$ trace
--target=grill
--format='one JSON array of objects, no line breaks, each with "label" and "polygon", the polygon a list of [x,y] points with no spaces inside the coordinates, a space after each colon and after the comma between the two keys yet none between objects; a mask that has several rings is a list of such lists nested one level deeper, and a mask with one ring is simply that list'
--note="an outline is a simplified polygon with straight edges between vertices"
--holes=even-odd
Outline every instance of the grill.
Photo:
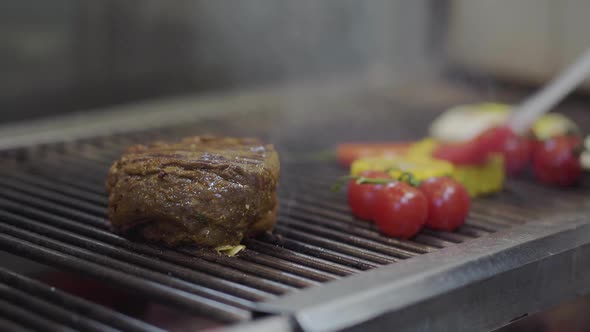
[{"label": "grill", "polygon": [[[422,110],[418,118],[415,112],[390,112],[394,107],[404,110],[409,107],[383,101],[376,103],[372,114],[361,119],[353,112],[336,120],[309,119],[280,133],[275,126],[282,121],[275,113],[264,111],[242,115],[208,117],[188,124],[24,147],[3,151],[0,178],[0,250],[53,267],[89,277],[145,298],[207,319],[207,326],[250,327],[259,330],[294,329],[317,330],[378,327],[384,324],[410,330],[426,327],[438,330],[493,329],[527,313],[518,310],[540,310],[561,299],[588,292],[590,226],[584,212],[588,209],[586,185],[566,192],[540,187],[525,179],[511,181],[503,195],[476,200],[467,224],[454,233],[426,229],[411,241],[384,237],[370,224],[352,218],[343,193],[332,193],[328,187],[346,171],[310,152],[330,146],[344,137],[350,139],[368,135],[372,138],[414,137],[437,110]],[[281,207],[276,231],[244,242],[247,248],[236,257],[227,257],[208,250],[189,248],[171,250],[123,238],[108,231],[104,185],[108,167],[128,144],[204,133],[259,136],[276,144],[282,155],[282,176],[279,191]],[[159,331],[157,327],[4,269],[0,269],[0,328],[11,329]],[[375,126],[375,119],[391,119],[388,123]],[[480,314],[493,307],[494,314]],[[495,308],[500,303],[511,304],[502,308]]]}]

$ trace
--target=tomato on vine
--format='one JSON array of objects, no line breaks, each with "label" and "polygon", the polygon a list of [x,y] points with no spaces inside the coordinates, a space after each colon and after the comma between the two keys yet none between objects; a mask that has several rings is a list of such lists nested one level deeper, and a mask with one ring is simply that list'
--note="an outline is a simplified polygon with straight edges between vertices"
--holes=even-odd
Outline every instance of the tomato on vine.
[{"label": "tomato on vine", "polygon": [[[373,207],[373,203],[376,193],[383,185],[381,184],[372,184],[368,183],[360,184],[357,179],[352,179],[349,183],[347,192],[348,202],[354,216],[360,219],[367,220],[372,220],[374,208]],[[364,171],[360,176],[364,178],[381,179],[391,179],[388,173],[377,171]]]},{"label": "tomato on vine", "polygon": [[435,229],[450,231],[454,230],[463,224],[469,212],[470,206],[470,197],[465,187],[450,177],[435,177],[425,180],[420,184],[419,189],[426,196],[428,203],[428,216],[426,222],[426,226]]},{"label": "tomato on vine", "polygon": [[410,238],[414,236],[421,230],[425,223],[428,215],[428,204],[425,195],[417,189],[404,182],[396,181],[387,184],[377,192],[374,201],[374,219],[379,229],[386,235],[403,238]]},{"label": "tomato on vine", "polygon": [[533,160],[533,169],[535,177],[541,182],[547,184],[565,186],[569,186],[575,184],[581,176],[582,172],[581,164],[578,152],[581,148],[582,143],[580,138],[576,136],[557,136],[548,139],[538,144],[535,149]]}]

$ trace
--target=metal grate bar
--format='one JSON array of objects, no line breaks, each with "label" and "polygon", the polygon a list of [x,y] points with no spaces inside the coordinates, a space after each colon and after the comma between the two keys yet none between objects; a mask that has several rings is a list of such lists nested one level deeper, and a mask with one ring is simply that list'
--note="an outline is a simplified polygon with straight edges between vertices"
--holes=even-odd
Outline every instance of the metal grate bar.
[{"label": "metal grate bar", "polygon": [[5,318],[0,318],[0,331],[22,332],[32,332],[33,330],[27,328],[22,325],[18,324],[17,322],[11,321]]},{"label": "metal grate bar", "polygon": [[311,233],[300,231],[280,224],[276,226],[276,230],[285,238],[291,238],[298,241],[315,245],[348,255],[379,264],[388,264],[397,261],[397,259],[392,257],[375,252],[370,251],[348,244],[343,243]]},{"label": "metal grate bar", "polygon": [[463,235],[457,232],[450,232],[437,230],[433,230],[425,227],[425,228],[421,230],[421,233],[435,237],[443,239],[449,242],[455,243],[461,243],[474,237]]},{"label": "metal grate bar", "polygon": [[304,253],[311,256],[326,260],[359,270],[366,270],[374,268],[380,265],[365,259],[351,255],[349,255],[323,247],[292,239],[290,239],[282,235],[262,234],[260,238],[269,243],[298,252]]},{"label": "metal grate bar", "polygon": [[218,254],[209,250],[186,248],[182,248],[178,250],[189,255],[192,255],[224,266],[231,267],[244,272],[249,273],[265,278],[277,281],[298,288],[302,288],[320,284],[318,282],[289,273],[274,269],[268,267],[243,260],[238,256],[237,259]]},{"label": "metal grate bar", "polygon": [[33,312],[19,307],[4,300],[0,299],[0,316],[5,317],[15,322],[20,325],[39,331],[58,332],[73,332],[74,330],[56,322],[45,318],[40,317]]},{"label": "metal grate bar", "polygon": [[477,228],[479,227],[474,227],[473,225],[469,224],[468,220],[467,223],[459,227],[456,231],[458,234],[462,234],[471,238],[474,238],[483,236],[492,233],[493,231],[482,229]]},{"label": "metal grate bar", "polygon": [[6,301],[10,301],[12,304],[17,305],[35,313],[36,314],[48,318],[66,326],[76,329],[87,331],[115,331],[117,330],[108,326],[79,315],[75,314],[56,306],[5,285],[0,285],[0,297]]},{"label": "metal grate bar", "polygon": [[63,252],[37,245],[31,242],[0,233],[0,248],[6,251],[29,258],[51,264],[66,269],[81,273],[88,274],[114,284],[123,285],[162,301],[179,307],[189,311],[205,314],[221,321],[232,322],[249,319],[251,315],[249,311],[224,304],[210,299],[171,288],[152,281],[140,278],[100,265],[90,262],[67,253],[67,247],[59,247]]},{"label": "metal grate bar", "polygon": [[344,276],[359,272],[359,270],[326,260],[309,256],[297,251],[293,251],[277,246],[271,245],[255,239],[247,239],[243,241],[248,247],[251,250],[264,253],[286,260],[291,261],[315,268],[315,269],[325,271],[334,275]]},{"label": "metal grate bar", "polygon": [[63,184],[53,179],[45,179],[29,174],[21,174],[16,172],[8,174],[8,176],[20,182],[23,182],[30,185],[37,186],[46,190],[55,191],[66,196],[81,199],[91,204],[94,204],[100,206],[106,206],[107,202],[107,199],[104,194],[98,194],[86,191],[67,184]]},{"label": "metal grate bar", "polygon": [[105,195],[105,191],[104,187],[100,187],[84,181],[85,174],[78,170],[66,169],[68,174],[61,174],[65,170],[55,165],[45,164],[43,169],[31,168],[29,169],[27,174],[32,174],[38,176],[49,177],[54,180],[72,187],[101,196]]},{"label": "metal grate bar", "polygon": [[[86,153],[77,156],[68,154],[60,155],[59,157],[62,162],[66,162],[67,165],[77,165],[86,169],[90,168],[101,172],[97,174],[106,173],[111,165],[108,158],[103,157],[99,158],[93,154]],[[115,152],[110,155],[113,157],[121,152],[115,151]],[[78,158],[82,156],[84,158]]]},{"label": "metal grate bar", "polygon": [[373,224],[367,222],[355,220],[351,217],[341,218],[324,218],[318,213],[310,213],[300,212],[298,208],[287,212],[290,221],[294,219],[310,222],[314,224],[321,225],[333,229],[353,234],[357,236],[365,238],[369,240],[389,245],[394,246],[392,252],[396,257],[405,258],[411,257],[417,254],[426,253],[436,249],[433,247],[417,243],[394,238],[384,237],[377,231]]},{"label": "metal grate bar", "polygon": [[435,248],[443,248],[454,244],[454,243],[438,237],[431,236],[423,232],[421,232],[416,235],[413,240],[418,243],[424,244]]},{"label": "metal grate bar", "polygon": [[[102,257],[58,241],[46,239],[30,232],[24,231],[0,223],[0,228],[8,235],[42,246],[47,249],[59,251],[64,254],[103,266],[113,271],[117,271],[128,275],[145,279],[173,289],[183,291],[188,294],[192,294],[244,309],[251,309],[252,303],[247,301],[237,299],[232,296],[220,294],[220,293],[195,284],[185,282],[176,278],[172,278],[164,274],[155,273],[129,264],[124,264],[106,257]],[[112,266],[106,265],[111,263]]]},{"label": "metal grate bar", "polygon": [[89,225],[106,230],[106,222],[104,219],[70,208],[66,207],[34,197],[11,190],[0,190],[0,196],[10,200],[22,203],[32,207],[36,207],[43,210],[76,220],[80,220]]},{"label": "metal grate bar", "polygon": [[54,191],[51,191],[34,186],[12,179],[0,176],[0,185],[7,187],[20,192],[65,206],[74,207],[87,213],[90,213],[99,217],[107,217],[104,208],[84,201],[74,197],[70,197],[58,193]]},{"label": "metal grate bar", "polygon": [[32,165],[30,166],[34,171],[48,176],[52,173],[70,175],[75,176],[77,181],[78,180],[95,185],[104,191],[104,182],[108,173],[108,169],[92,164],[81,163],[82,159],[78,160],[74,159],[70,160],[61,160],[66,155],[62,156],[51,158],[41,165]]},{"label": "metal grate bar", "polygon": [[340,197],[340,202],[336,203],[317,198],[313,194],[305,195],[297,195],[296,199],[289,196],[289,193],[285,193],[282,197],[286,200],[292,200],[296,203],[308,204],[316,206],[316,207],[326,209],[335,213],[339,213],[350,214],[350,209],[347,204],[342,204],[347,201],[344,197]]},{"label": "metal grate bar", "polygon": [[482,227],[493,228],[496,230],[504,229],[514,225],[514,224],[508,222],[504,219],[500,218],[496,216],[488,215],[482,213],[475,208],[470,211],[469,218],[469,223],[474,226],[482,228]]},{"label": "metal grate bar", "polygon": [[[401,249],[385,245],[378,242],[355,235],[357,230],[360,232],[362,229],[355,229],[351,226],[349,230],[344,227],[337,229],[327,228],[331,226],[339,227],[343,225],[337,222],[331,223],[325,220],[321,220],[321,224],[318,219],[312,218],[312,223],[289,217],[282,217],[282,224],[289,228],[293,228],[305,231],[313,234],[340,241],[358,247],[364,248],[373,252],[383,254],[395,260],[408,258],[416,255],[416,253],[412,253]],[[344,231],[350,231],[351,234],[342,232]]]},{"label": "metal grate bar", "polygon": [[[10,286],[36,298],[42,299],[53,305],[58,306],[78,315],[82,315],[117,329],[133,332],[144,332],[142,331],[156,332],[161,331],[159,328],[145,323],[90,302],[76,297],[54,288],[2,268],[0,268],[0,283]],[[25,300],[24,304],[28,303]]]},{"label": "metal grate bar", "polygon": [[242,252],[239,258],[248,261],[285,271],[290,273],[320,282],[325,282],[337,279],[336,276],[329,273],[323,272],[295,263],[276,258],[270,255],[264,253],[253,251],[248,248]]},{"label": "metal grate bar", "polygon": [[512,226],[526,222],[530,218],[534,218],[537,216],[529,211],[521,210],[516,210],[513,208],[499,204],[495,204],[492,202],[486,202],[488,205],[484,205],[474,200],[470,213],[472,217],[488,221],[495,225],[497,224],[507,226]]},{"label": "metal grate bar", "polygon": [[237,270],[213,264],[209,262],[195,257],[191,257],[160,248],[156,248],[127,240],[112,233],[84,225],[77,222],[68,220],[61,217],[52,215],[35,208],[26,208],[26,204],[16,203],[0,199],[0,206],[17,214],[23,214],[31,218],[39,220],[44,220],[62,229],[68,230],[83,235],[151,257],[156,257],[160,259],[184,266],[194,271],[202,271],[208,274],[232,281],[262,290],[262,291],[274,294],[282,294],[293,289],[290,287],[282,284],[245,274]]},{"label": "metal grate bar", "polygon": [[[202,296],[216,298],[224,297],[224,294],[212,289],[223,291],[231,295],[225,296],[230,304],[247,308],[251,307],[251,302],[239,300],[238,297],[252,301],[257,301],[268,299],[268,295],[256,290],[232,283],[225,280],[215,279],[168,263],[155,261],[143,256],[115,247],[32,221],[0,210],[0,217],[3,221],[53,239],[82,248],[104,255],[104,257],[89,255],[81,255],[81,257],[100,264],[104,264],[124,272],[140,276],[174,287],[198,294]],[[193,283],[189,285],[175,282],[177,278]],[[151,270],[145,270],[141,268],[133,269],[137,266],[141,266]],[[213,288],[209,289],[195,285],[203,285]],[[151,271],[161,272],[162,276]],[[119,260],[127,263],[120,265]],[[166,275],[175,277],[169,279]]]}]

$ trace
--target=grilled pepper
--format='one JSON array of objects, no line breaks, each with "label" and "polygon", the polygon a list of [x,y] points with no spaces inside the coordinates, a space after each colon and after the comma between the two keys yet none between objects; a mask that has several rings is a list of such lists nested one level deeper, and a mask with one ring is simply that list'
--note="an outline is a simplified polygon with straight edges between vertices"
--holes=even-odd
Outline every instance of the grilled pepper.
[{"label": "grilled pepper", "polygon": [[417,180],[422,181],[428,178],[448,175],[454,178],[465,186],[471,196],[478,196],[499,191],[502,189],[505,178],[505,174],[502,157],[498,155],[492,155],[483,163],[479,165],[461,165],[453,164],[447,161],[433,158],[431,154],[439,143],[431,139],[425,139],[410,146],[406,153],[391,157],[376,157],[362,158],[353,162],[351,166],[351,175],[357,176],[364,171],[369,170],[387,171],[392,177],[397,178],[404,172],[411,172]]}]

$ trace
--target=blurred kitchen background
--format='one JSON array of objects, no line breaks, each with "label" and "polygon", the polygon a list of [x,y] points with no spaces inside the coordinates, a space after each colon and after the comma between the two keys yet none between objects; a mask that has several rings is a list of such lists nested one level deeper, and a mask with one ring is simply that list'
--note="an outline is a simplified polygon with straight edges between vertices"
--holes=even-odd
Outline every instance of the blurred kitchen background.
[{"label": "blurred kitchen background", "polygon": [[442,0],[391,1],[313,0],[288,1],[254,0],[245,2],[227,1],[141,1],[3,0],[0,5],[0,122],[103,106],[136,100],[188,93],[199,93],[273,84],[281,81],[374,70],[386,80],[412,80],[428,75],[436,75],[452,66],[459,66],[490,74],[495,78],[507,78],[536,83],[543,81],[577,54],[590,42],[585,15],[590,9],[590,2],[578,0],[553,1],[545,0],[491,1]]},{"label": "blurred kitchen background", "polygon": [[[209,94],[279,85],[293,81],[318,80],[342,76],[385,83],[426,81],[449,77],[467,79],[493,98],[496,82],[510,82],[532,87],[543,83],[590,44],[589,23],[590,2],[579,0],[491,0],[469,1],[465,0],[363,1],[343,0],[153,1],[0,0],[0,122],[25,120],[137,101],[189,94]],[[588,300],[580,301],[510,327],[511,331],[588,331],[590,324],[581,312],[587,312]]]},{"label": "blurred kitchen background", "polygon": [[427,1],[393,2],[380,0],[372,2],[331,0],[319,2],[311,0],[278,2],[267,0],[255,0],[246,2],[226,1],[89,1],[57,0],[49,2],[33,0],[5,1],[0,2],[0,107],[3,121],[97,107],[140,99],[179,94],[245,88],[289,80],[341,73],[352,73],[366,68],[369,63],[401,63],[421,67],[438,56],[434,49],[438,44],[444,2]]}]

